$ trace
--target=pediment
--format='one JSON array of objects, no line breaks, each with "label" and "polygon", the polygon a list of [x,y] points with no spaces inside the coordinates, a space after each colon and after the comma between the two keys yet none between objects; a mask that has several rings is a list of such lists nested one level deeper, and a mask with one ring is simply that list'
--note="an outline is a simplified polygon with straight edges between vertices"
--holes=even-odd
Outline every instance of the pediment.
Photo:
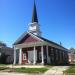
[{"label": "pediment", "polygon": [[34,36],[27,34],[16,44],[28,43],[39,42],[40,42],[42,41],[38,38]]}]

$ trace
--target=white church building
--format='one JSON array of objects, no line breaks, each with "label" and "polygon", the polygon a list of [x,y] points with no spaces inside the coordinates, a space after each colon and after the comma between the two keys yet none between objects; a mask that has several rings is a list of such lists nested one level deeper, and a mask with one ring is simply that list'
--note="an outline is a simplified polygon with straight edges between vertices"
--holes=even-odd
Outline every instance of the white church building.
[{"label": "white church building", "polygon": [[13,45],[14,47],[14,64],[36,64],[34,65],[39,64],[44,64],[42,65],[47,64],[67,64],[68,62],[68,53],[67,49],[62,46],[58,44],[43,37],[42,36],[40,29],[40,26],[38,20],[36,8],[35,1],[34,4],[32,19],[32,21],[33,22],[29,23],[28,27],[29,25],[28,31],[23,33],[14,43]]}]

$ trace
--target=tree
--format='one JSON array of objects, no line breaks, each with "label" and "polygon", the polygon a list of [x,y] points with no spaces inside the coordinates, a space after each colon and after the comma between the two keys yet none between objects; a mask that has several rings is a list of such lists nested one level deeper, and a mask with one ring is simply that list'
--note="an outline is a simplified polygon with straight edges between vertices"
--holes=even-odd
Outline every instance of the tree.
[{"label": "tree", "polygon": [[0,42],[0,46],[6,46],[6,43],[5,43],[1,41]]}]

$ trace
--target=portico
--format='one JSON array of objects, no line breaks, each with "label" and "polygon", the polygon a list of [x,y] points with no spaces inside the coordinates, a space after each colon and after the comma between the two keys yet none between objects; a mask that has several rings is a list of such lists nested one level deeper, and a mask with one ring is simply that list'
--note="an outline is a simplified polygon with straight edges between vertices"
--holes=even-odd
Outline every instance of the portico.
[{"label": "portico", "polygon": [[[44,60],[44,56],[45,58],[47,56],[46,60],[47,58],[47,63],[48,61],[47,57],[48,59],[48,52],[47,54],[45,53],[44,52],[45,48],[43,47],[46,47],[48,49],[47,43],[43,42],[38,42],[38,43],[24,44],[19,44],[14,46],[14,64],[16,64],[16,56],[17,58],[16,53],[17,55],[16,51],[19,50],[19,59],[18,63],[21,64],[35,64],[39,63],[40,64],[44,64],[45,63]],[[32,61],[33,59],[32,63],[29,59],[31,58],[28,59],[28,54],[29,50],[31,53],[31,57],[33,57]],[[25,50],[27,52],[26,57],[25,61],[23,58],[24,58],[23,53],[24,53],[23,50]],[[33,53],[32,54],[32,52],[33,52]],[[30,61],[30,62],[29,63],[29,61]]]}]

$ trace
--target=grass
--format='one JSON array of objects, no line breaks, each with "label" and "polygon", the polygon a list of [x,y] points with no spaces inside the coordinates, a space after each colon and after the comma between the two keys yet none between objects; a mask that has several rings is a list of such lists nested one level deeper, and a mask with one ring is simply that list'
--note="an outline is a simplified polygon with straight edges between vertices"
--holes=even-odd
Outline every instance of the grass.
[{"label": "grass", "polygon": [[3,70],[8,69],[7,65],[5,64],[0,64],[0,71]]},{"label": "grass", "polygon": [[53,67],[53,65],[45,65],[45,67],[49,68]]},{"label": "grass", "polygon": [[17,68],[13,69],[15,70],[15,72],[28,73],[43,73],[49,69],[44,67],[45,68],[27,68],[21,67],[23,68]]},{"label": "grass", "polygon": [[66,70],[62,73],[75,73],[75,66],[70,66],[69,69]]},{"label": "grass", "polygon": [[0,64],[0,66],[7,66],[7,64]]},{"label": "grass", "polygon": [[3,70],[8,69],[8,67],[0,67],[0,71]]},{"label": "grass", "polygon": [[8,69],[12,72],[25,73],[43,73],[47,71],[47,70],[53,66],[50,65],[46,65],[45,67],[41,68],[24,68],[26,67],[18,68],[10,68],[6,67],[9,65],[4,64],[0,64],[0,70],[4,70]]}]

